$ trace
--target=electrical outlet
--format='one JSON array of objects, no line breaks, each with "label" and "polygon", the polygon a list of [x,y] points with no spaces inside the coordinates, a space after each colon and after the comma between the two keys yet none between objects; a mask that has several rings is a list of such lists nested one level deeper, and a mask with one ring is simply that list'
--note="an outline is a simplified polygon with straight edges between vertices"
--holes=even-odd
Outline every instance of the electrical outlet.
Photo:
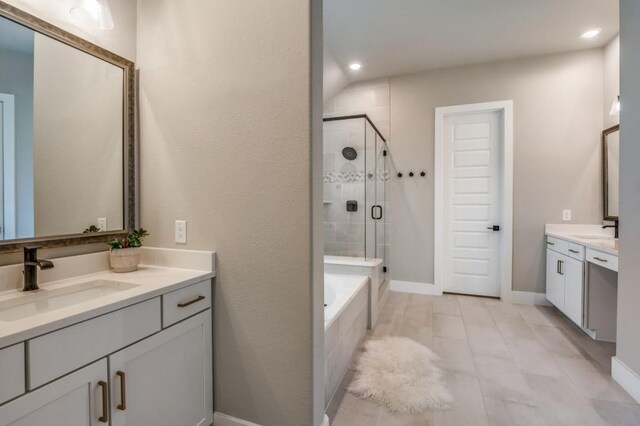
[{"label": "electrical outlet", "polygon": [[184,220],[176,220],[175,223],[175,242],[177,243],[186,244],[187,242],[187,222]]},{"label": "electrical outlet", "polygon": [[108,230],[107,225],[107,218],[98,218],[97,221],[97,227],[103,232]]},{"label": "electrical outlet", "polygon": [[563,212],[562,217],[563,221],[571,221],[572,213],[572,211],[570,210],[563,210]]}]

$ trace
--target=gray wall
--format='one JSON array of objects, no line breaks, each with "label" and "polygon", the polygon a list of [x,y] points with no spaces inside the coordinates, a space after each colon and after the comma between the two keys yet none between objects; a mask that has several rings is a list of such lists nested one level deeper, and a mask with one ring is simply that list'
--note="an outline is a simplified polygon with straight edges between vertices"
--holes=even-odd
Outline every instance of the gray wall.
[{"label": "gray wall", "polygon": [[35,236],[61,235],[79,233],[91,225],[98,225],[97,218],[107,218],[107,230],[119,230],[124,228],[123,217],[123,116],[122,112],[123,98],[122,88],[123,74],[120,68],[43,35],[35,34],[33,140]]},{"label": "gray wall", "polygon": [[13,94],[15,102],[15,136],[16,176],[15,180],[16,188],[16,238],[29,238],[34,236],[34,213],[33,144],[33,82],[34,78],[33,69],[34,64],[33,53],[23,53],[8,51],[0,51],[0,93]]},{"label": "gray wall", "polygon": [[638,280],[640,273],[640,202],[640,169],[637,162],[640,157],[640,89],[640,25],[640,4],[635,0],[621,0],[621,80],[620,84],[622,101],[620,143],[620,215],[621,219],[619,261],[618,294],[617,357],[640,376],[640,340],[639,336],[640,322],[640,286]]},{"label": "gray wall", "polygon": [[[312,309],[321,322],[321,287],[316,285],[312,304],[312,274],[320,274],[321,221],[317,203],[320,166],[312,170],[311,111],[310,2],[289,0],[261,2],[142,0],[138,2],[138,64],[140,72],[141,160],[141,221],[152,234],[147,243],[153,246],[216,250],[220,264],[215,284],[214,334],[215,338],[214,359],[215,409],[225,414],[264,425],[309,425],[321,415],[312,402],[313,370],[320,374],[321,366],[312,364],[312,350],[322,333],[318,322],[312,330]],[[188,220],[188,245],[174,245],[174,222],[177,218]],[[319,221],[313,231],[318,237],[312,250],[312,217]],[[315,96],[321,98],[317,86],[319,70],[314,68]],[[312,183],[317,197],[312,212]]]},{"label": "gray wall", "polygon": [[544,224],[561,222],[562,209],[572,209],[574,223],[599,223],[601,219],[601,170],[600,133],[602,129],[603,79],[603,51],[598,49],[585,51],[441,70],[391,78],[391,127],[390,148],[394,166],[401,171],[427,169],[428,179],[391,179],[391,273],[394,280],[433,283],[434,111],[435,107],[512,99],[514,103],[514,240],[513,289],[518,291],[545,292]]},{"label": "gray wall", "polygon": [[620,36],[618,35],[611,40],[604,48],[604,95],[603,99],[604,129],[619,124],[619,115],[610,115],[611,106],[616,96],[620,94]]}]

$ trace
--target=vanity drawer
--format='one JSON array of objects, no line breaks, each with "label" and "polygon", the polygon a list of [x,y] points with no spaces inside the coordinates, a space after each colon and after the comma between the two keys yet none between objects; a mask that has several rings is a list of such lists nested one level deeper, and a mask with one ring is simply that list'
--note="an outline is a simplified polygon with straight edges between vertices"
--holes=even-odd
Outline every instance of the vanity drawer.
[{"label": "vanity drawer", "polygon": [[186,318],[211,307],[211,281],[207,280],[163,295],[163,329]]},{"label": "vanity drawer", "polygon": [[25,359],[24,344],[20,343],[0,350],[0,404],[25,393]]},{"label": "vanity drawer", "polygon": [[618,272],[618,257],[610,254],[587,248],[586,253],[586,258],[588,262],[595,264],[614,271]]},{"label": "vanity drawer", "polygon": [[547,240],[546,242],[547,248],[554,250],[563,254],[569,254],[568,250],[569,244],[567,241],[556,238],[555,237],[547,236]]},{"label": "vanity drawer", "polygon": [[585,260],[585,250],[586,252],[585,246],[577,244],[570,242],[568,242],[567,251],[567,255],[578,260],[583,261]]},{"label": "vanity drawer", "polygon": [[161,330],[161,314],[160,297],[155,298],[73,325],[27,341],[28,389],[32,390],[80,367],[90,363]]}]

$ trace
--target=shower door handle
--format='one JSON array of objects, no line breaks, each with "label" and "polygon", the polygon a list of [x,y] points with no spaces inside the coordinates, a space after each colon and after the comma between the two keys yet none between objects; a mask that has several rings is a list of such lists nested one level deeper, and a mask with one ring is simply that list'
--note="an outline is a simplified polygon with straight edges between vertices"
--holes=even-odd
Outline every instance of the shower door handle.
[{"label": "shower door handle", "polygon": [[[382,219],[383,215],[383,211],[382,206],[378,205],[373,205],[371,208],[371,218],[375,220],[379,220]],[[376,216],[375,212],[377,208],[378,209],[379,215]]]}]

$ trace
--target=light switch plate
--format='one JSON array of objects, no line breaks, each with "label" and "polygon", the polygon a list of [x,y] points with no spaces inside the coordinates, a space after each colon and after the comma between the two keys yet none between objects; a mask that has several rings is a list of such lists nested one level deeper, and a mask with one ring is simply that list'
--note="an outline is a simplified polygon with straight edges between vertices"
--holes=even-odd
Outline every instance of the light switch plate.
[{"label": "light switch plate", "polygon": [[187,222],[184,220],[176,220],[175,223],[175,241],[176,243],[185,244],[187,243]]},{"label": "light switch plate", "polygon": [[101,229],[99,230],[102,232],[104,232],[108,230],[107,225],[107,218],[98,218],[97,221],[97,227]]},{"label": "light switch plate", "polygon": [[571,221],[572,213],[572,211],[570,210],[563,210],[563,214],[562,215],[563,221]]}]

